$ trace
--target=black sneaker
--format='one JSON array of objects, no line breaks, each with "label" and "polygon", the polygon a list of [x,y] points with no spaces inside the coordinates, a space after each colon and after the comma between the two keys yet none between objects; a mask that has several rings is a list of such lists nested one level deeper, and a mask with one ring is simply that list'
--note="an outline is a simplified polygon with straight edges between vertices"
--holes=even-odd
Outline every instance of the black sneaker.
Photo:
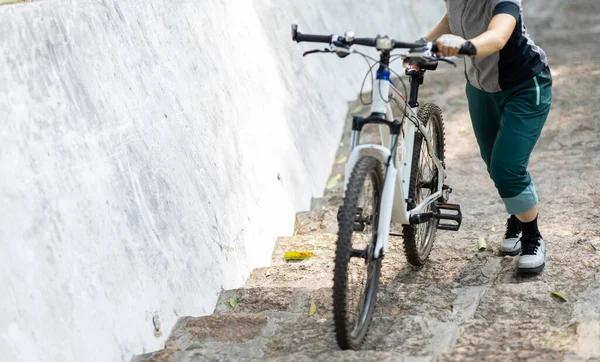
[{"label": "black sneaker", "polygon": [[521,238],[522,250],[518,265],[519,271],[523,273],[539,273],[545,268],[546,248],[545,243],[541,235],[523,235]]},{"label": "black sneaker", "polygon": [[506,226],[506,230],[502,244],[500,250],[503,254],[513,256],[518,255],[521,251],[521,241],[520,239],[522,230],[520,221],[513,214],[507,219]]}]

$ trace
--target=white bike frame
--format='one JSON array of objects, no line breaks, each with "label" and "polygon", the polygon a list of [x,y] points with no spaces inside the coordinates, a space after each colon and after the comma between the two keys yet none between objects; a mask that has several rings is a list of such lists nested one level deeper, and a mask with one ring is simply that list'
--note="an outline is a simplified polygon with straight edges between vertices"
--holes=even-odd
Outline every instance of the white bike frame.
[{"label": "white bike frame", "polygon": [[[369,150],[369,154],[377,154],[386,167],[383,189],[380,204],[376,246],[374,252],[374,257],[379,259],[381,251],[388,252],[388,240],[391,222],[402,224],[410,224],[411,216],[419,213],[442,196],[445,173],[441,162],[435,154],[431,136],[417,116],[418,109],[409,106],[400,92],[389,79],[389,72],[386,79],[377,79],[374,83],[371,113],[378,112],[386,115],[386,120],[390,123],[399,118],[394,116],[391,105],[392,98],[401,98],[400,105],[405,116],[400,135],[390,137],[388,125],[381,125],[382,145],[372,144],[360,144],[360,131],[353,131],[352,148],[345,170],[345,187],[347,187],[352,170],[365,150]],[[436,191],[409,211],[406,200],[409,190],[411,175],[414,138],[417,129],[421,132],[426,143],[428,152],[432,158],[438,170]],[[384,99],[382,95],[388,95],[388,99]],[[395,159],[391,160],[392,155],[396,155]],[[392,150],[396,143],[396,151]]]}]

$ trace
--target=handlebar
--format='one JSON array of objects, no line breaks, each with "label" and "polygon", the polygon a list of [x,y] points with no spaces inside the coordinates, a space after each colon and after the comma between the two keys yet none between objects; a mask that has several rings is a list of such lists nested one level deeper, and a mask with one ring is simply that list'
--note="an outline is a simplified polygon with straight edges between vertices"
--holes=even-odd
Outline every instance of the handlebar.
[{"label": "handlebar", "polygon": [[[419,43],[415,43],[403,42],[388,38],[387,36],[378,36],[375,38],[356,38],[352,32],[346,33],[345,36],[329,35],[301,34],[298,30],[298,24],[292,24],[292,40],[298,42],[311,42],[350,46],[353,45],[358,45],[375,47],[379,50],[389,50],[401,48],[409,48],[415,53],[428,51],[434,54],[439,50],[435,42],[425,44]],[[459,54],[466,55],[475,55],[474,50],[471,44],[471,47],[463,47],[459,50]]]},{"label": "handlebar", "polygon": [[375,47],[380,50],[403,48],[415,48],[422,47],[424,44],[402,42],[391,39],[386,36],[379,36],[375,38],[355,38],[353,33],[347,33],[344,37],[336,35],[325,35],[305,34],[299,33],[297,24],[292,24],[292,40],[298,42],[314,42],[332,44],[359,45]]}]

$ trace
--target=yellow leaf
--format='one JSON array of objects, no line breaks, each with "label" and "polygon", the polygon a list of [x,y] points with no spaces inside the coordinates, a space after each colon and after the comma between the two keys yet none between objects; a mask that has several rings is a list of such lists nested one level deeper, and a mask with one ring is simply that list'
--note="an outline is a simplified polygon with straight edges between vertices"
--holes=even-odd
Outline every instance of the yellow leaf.
[{"label": "yellow leaf", "polygon": [[284,254],[284,260],[303,260],[308,259],[314,256],[314,253],[313,253],[309,251],[289,251]]},{"label": "yellow leaf", "polygon": [[465,127],[461,127],[459,131],[461,134],[464,134],[466,130]]},{"label": "yellow leaf", "polygon": [[554,291],[554,292],[551,293],[551,294],[559,299],[560,299],[565,302],[569,302],[568,301],[565,295],[559,292]]},{"label": "yellow leaf", "polygon": [[317,308],[316,304],[312,301],[311,302],[310,308],[308,314],[310,316],[314,315],[317,309]]},{"label": "yellow leaf", "polygon": [[490,230],[492,232],[496,232],[496,230],[494,226],[492,226]]},{"label": "yellow leaf", "polygon": [[229,303],[231,306],[231,307],[235,308],[238,304],[238,296],[234,294],[230,296]]},{"label": "yellow leaf", "polygon": [[338,174],[330,178],[326,185],[326,189],[331,189],[336,186],[336,185],[342,177],[341,174]]},{"label": "yellow leaf", "polygon": [[346,162],[347,161],[347,157],[345,156],[340,157],[337,161],[336,159],[336,164],[342,164]]},{"label": "yellow leaf", "polygon": [[350,114],[354,114],[359,112],[363,109],[363,105],[361,104],[360,104],[350,112],[352,113]]},{"label": "yellow leaf", "polygon": [[483,237],[479,237],[477,244],[478,248],[478,249],[480,252],[486,250],[487,246],[485,239]]}]

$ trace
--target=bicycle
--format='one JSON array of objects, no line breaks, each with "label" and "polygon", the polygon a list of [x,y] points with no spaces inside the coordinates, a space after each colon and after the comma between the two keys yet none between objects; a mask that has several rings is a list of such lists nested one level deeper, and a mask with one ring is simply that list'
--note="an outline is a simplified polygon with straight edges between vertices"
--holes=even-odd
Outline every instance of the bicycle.
[{"label": "bicycle", "polygon": [[[409,263],[416,266],[424,265],[430,254],[437,229],[459,231],[462,219],[461,206],[447,202],[452,189],[445,184],[444,143],[444,129],[441,109],[431,102],[419,108],[418,93],[426,71],[437,69],[439,61],[455,64],[449,59],[436,57],[437,48],[435,43],[410,43],[397,41],[386,36],[371,38],[356,38],[353,32],[346,32],[343,36],[302,34],[295,23],[292,27],[292,39],[297,42],[329,43],[329,48],[306,51],[304,55],[315,53],[334,53],[341,57],[359,54],[376,62],[370,69],[379,64],[372,90],[371,114],[365,118],[354,116],[352,120],[352,137],[351,152],[345,167],[345,192],[343,203],[338,212],[339,227],[335,258],[333,296],[334,322],[337,342],[341,349],[359,349],[363,343],[373,316],[383,257],[388,250],[388,235],[403,237],[405,254]],[[410,92],[407,101],[392,81],[390,63],[400,58],[406,63],[405,74],[410,78]],[[379,124],[383,144],[360,144],[360,136],[364,126],[370,124]],[[380,55],[379,61],[353,49],[353,45],[375,47]],[[390,233],[391,222],[402,224],[402,234]],[[392,102],[401,109],[402,119],[396,120],[391,106]],[[358,284],[359,298],[349,298],[353,290],[351,283]],[[401,54],[390,54],[394,49],[409,49]],[[461,49],[460,54],[470,55],[467,50]],[[366,279],[363,274],[366,264]],[[451,223],[440,223],[446,219]],[[430,163],[422,163],[427,159]]]}]

